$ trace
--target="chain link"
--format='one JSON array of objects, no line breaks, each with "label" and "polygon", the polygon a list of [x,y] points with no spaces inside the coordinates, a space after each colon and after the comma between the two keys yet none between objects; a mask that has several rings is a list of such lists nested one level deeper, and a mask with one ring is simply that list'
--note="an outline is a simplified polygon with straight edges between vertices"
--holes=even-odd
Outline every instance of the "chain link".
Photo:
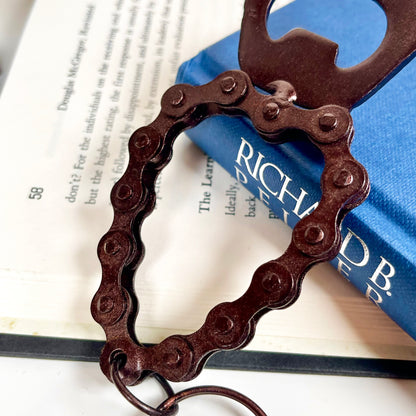
[{"label": "chain link", "polygon": [[[91,304],[92,316],[105,330],[107,341],[101,355],[100,363],[102,370],[132,404],[150,416],[167,416],[176,413],[178,401],[200,394],[218,394],[237,400],[258,416],[265,416],[264,412],[247,398],[232,390],[209,386],[193,388],[174,394],[166,380],[186,381],[198,376],[209,356],[217,351],[243,348],[253,338],[257,321],[268,311],[288,307],[298,299],[302,281],[306,273],[314,264],[330,260],[338,253],[341,243],[340,225],[346,214],[365,200],[370,188],[367,172],[351,155],[350,146],[353,136],[353,125],[349,110],[368,97],[390,76],[415,55],[416,38],[407,35],[415,20],[416,6],[413,0],[376,0],[385,12],[389,23],[385,38],[376,53],[359,65],[341,70],[335,64],[337,44],[301,29],[293,30],[277,42],[269,39],[265,22],[273,0],[246,0],[240,40],[239,62],[244,71],[228,71],[204,86],[176,85],[163,95],[160,115],[151,124],[135,131],[129,142],[130,159],[125,173],[112,189],[111,200],[114,210],[114,219],[109,231],[102,238],[98,247],[98,254],[102,267],[102,282]],[[247,290],[238,300],[217,305],[209,313],[203,326],[192,334],[171,336],[157,345],[147,348],[140,344],[135,334],[134,324],[138,311],[138,301],[134,291],[134,275],[145,254],[139,230],[144,219],[153,211],[156,199],[154,181],[171,158],[173,142],[182,131],[195,126],[206,118],[217,114],[247,116],[264,140],[276,144],[292,139],[307,138],[323,153],[325,164],[321,179],[322,196],[317,208],[294,227],[291,242],[282,256],[258,267]],[[150,374],[154,374],[169,397],[157,408],[152,408],[134,397],[125,386],[139,383]],[[291,103],[297,94],[289,83],[275,79],[283,79],[296,85],[299,95],[296,104],[316,109],[307,110],[296,107]],[[265,96],[255,90],[251,80],[259,87],[274,94]]]},{"label": "chain link", "polygon": [[218,386],[204,386],[192,387],[175,393],[167,381],[157,373],[151,374],[159,383],[167,395],[169,397],[161,403],[157,408],[151,406],[138,399],[124,384],[120,377],[119,373],[124,361],[122,355],[118,355],[112,360],[111,367],[111,372],[112,380],[121,394],[126,398],[126,400],[139,410],[149,416],[174,416],[179,412],[178,403],[189,398],[202,395],[215,395],[225,397],[233,400],[243,405],[256,416],[266,416],[263,410],[254,402],[246,396],[234,390]]},{"label": "chain link", "polygon": [[[228,71],[204,86],[176,85],[163,95],[161,112],[153,123],[134,132],[129,143],[130,160],[125,173],[112,189],[111,198],[114,209],[114,218],[112,226],[99,242],[98,253],[102,266],[102,282],[92,302],[92,312],[95,320],[101,324],[107,336],[107,342],[101,357],[101,368],[111,380],[110,358],[118,351],[128,357],[120,373],[125,385],[135,384],[150,372],[155,372],[172,381],[187,381],[198,375],[209,356],[217,351],[243,348],[252,339],[258,319],[268,310],[285,308],[293,303],[299,295],[301,283],[305,274],[314,264],[332,259],[339,251],[341,241],[340,224],[346,213],[364,200],[370,190],[366,171],[353,157],[349,151],[353,133],[352,119],[347,109],[337,106],[326,106],[313,110],[305,110],[294,106],[288,97],[261,94],[255,90],[248,76],[243,71]],[[134,322],[139,308],[133,287],[134,271],[142,260],[144,250],[140,235],[140,228],[144,218],[152,212],[155,204],[155,181],[159,172],[171,159],[173,142],[180,132],[196,125],[204,119],[215,114],[244,115],[250,118],[254,126],[264,139],[271,143],[280,143],[284,131],[302,131],[323,154],[325,162],[321,180],[322,198],[317,208],[294,227],[291,244],[282,256],[259,267],[255,272],[248,290],[236,301],[219,304],[210,311],[202,328],[189,335],[175,335],[154,346],[146,348],[137,341],[134,332]],[[283,88],[293,96],[293,88]]]}]

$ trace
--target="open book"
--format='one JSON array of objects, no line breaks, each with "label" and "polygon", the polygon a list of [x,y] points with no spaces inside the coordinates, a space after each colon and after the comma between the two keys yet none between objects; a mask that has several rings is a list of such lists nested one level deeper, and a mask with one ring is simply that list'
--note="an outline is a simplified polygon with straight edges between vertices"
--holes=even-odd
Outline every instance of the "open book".
[{"label": "open book", "polygon": [[[112,214],[109,197],[111,187],[123,173],[128,157],[127,142],[134,129],[148,123],[157,115],[161,95],[174,81],[180,63],[196,54],[201,49],[238,29],[242,13],[243,0],[201,2],[197,0],[118,0],[104,2],[96,0],[37,0],[27,25],[11,71],[0,98],[1,173],[2,198],[0,224],[2,234],[0,256],[0,333],[102,340],[105,335],[89,314],[89,304],[100,282],[100,269],[95,247],[110,225]],[[284,223],[276,219],[224,170],[182,135],[175,144],[173,160],[157,181],[157,209],[145,222],[143,229],[146,257],[135,277],[140,309],[136,331],[141,342],[159,342],[169,334],[192,332],[202,324],[208,311],[218,303],[235,299],[246,289],[257,266],[280,255],[290,240],[290,230]],[[403,359],[416,359],[416,343],[328,265],[320,265],[307,274],[299,301],[287,310],[271,313],[260,321],[255,339],[247,348],[264,351],[343,356]],[[233,201],[238,201],[239,209],[231,214]]]}]

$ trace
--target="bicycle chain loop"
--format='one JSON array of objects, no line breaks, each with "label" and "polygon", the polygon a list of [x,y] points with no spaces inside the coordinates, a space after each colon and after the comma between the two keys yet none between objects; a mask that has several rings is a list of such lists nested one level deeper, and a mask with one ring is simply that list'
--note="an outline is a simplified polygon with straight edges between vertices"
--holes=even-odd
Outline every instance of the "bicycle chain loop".
[{"label": "bicycle chain loop", "polygon": [[[189,381],[199,374],[208,358],[216,351],[242,349],[253,338],[257,322],[267,311],[289,307],[298,298],[303,277],[314,264],[330,260],[337,255],[341,244],[340,225],[346,214],[365,200],[370,188],[367,172],[349,152],[354,130],[349,110],[371,94],[415,55],[416,39],[409,28],[416,26],[416,5],[413,0],[376,0],[386,13],[388,24],[386,35],[378,50],[364,62],[352,68],[340,69],[334,63],[338,45],[302,29],[296,29],[275,42],[269,38],[265,24],[272,0],[246,0],[240,40],[239,59],[242,71],[227,71],[206,85],[194,86],[182,84],[171,87],[162,97],[160,113],[152,123],[135,131],[129,141],[129,163],[124,174],[111,190],[111,201],[114,211],[113,224],[98,244],[98,254],[102,268],[102,282],[90,305],[93,317],[104,329],[107,339],[100,358],[102,371],[131,403],[150,416],[168,416],[176,414],[178,401],[200,394],[218,394],[239,401],[257,416],[265,416],[264,412],[246,397],[229,389],[209,386],[193,388],[174,394],[167,381]],[[248,290],[237,300],[219,304],[210,311],[203,326],[190,335],[174,335],[151,347],[144,347],[136,337],[134,326],[139,307],[134,288],[134,275],[145,254],[140,232],[144,219],[153,211],[155,204],[155,182],[159,173],[171,159],[173,143],[178,135],[209,117],[219,114],[248,117],[259,134],[267,143],[278,144],[288,140],[307,139],[322,152],[325,164],[321,178],[322,197],[316,209],[297,223],[293,230],[291,242],[283,255],[260,266],[255,272]],[[153,373],[169,397],[159,407],[152,408],[134,397],[126,386],[135,385]],[[272,94],[265,95],[255,90],[253,83]],[[295,86],[299,94],[298,99],[290,82]],[[295,107],[293,100],[299,105],[310,109]]]},{"label": "bicycle chain loop", "polygon": [[[307,110],[296,107],[282,96],[264,95],[256,91],[247,75],[240,71],[228,71],[204,86],[175,85],[164,94],[160,113],[153,123],[134,132],[129,143],[130,160],[125,173],[112,189],[111,198],[114,209],[114,218],[112,226],[99,242],[98,251],[103,271],[101,285],[92,302],[92,312],[95,320],[101,324],[107,336],[107,342],[101,356],[101,368],[111,380],[110,364],[114,354],[125,354],[125,363],[121,371],[123,382],[127,385],[135,384],[150,372],[155,372],[170,381],[188,381],[197,376],[210,355],[219,350],[232,350],[244,347],[253,337],[257,321],[266,311],[288,307],[298,298],[302,278],[314,264],[332,259],[339,251],[341,241],[340,224],[346,213],[364,200],[370,190],[366,171],[352,156],[349,149],[353,135],[353,124],[348,110],[338,106],[325,106],[315,110]],[[138,343],[134,334],[134,321],[139,307],[133,288],[133,274],[143,256],[144,248],[140,236],[140,228],[144,218],[152,212],[155,204],[155,181],[158,174],[171,158],[173,142],[180,132],[215,114],[238,115],[248,116],[259,133],[270,143],[280,143],[282,131],[299,130],[306,133],[313,144],[320,149],[324,157],[325,165],[321,178],[322,198],[317,208],[295,226],[290,246],[281,257],[257,268],[247,292],[233,302],[219,304],[210,311],[203,326],[193,334],[170,336],[158,345],[145,347]],[[279,91],[294,91],[285,83],[276,83]]]}]

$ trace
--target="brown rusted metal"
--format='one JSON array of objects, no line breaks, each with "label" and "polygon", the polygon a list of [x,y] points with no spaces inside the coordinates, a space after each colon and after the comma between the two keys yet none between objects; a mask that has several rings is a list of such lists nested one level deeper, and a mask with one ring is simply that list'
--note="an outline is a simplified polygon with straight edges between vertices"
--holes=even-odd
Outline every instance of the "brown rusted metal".
[{"label": "brown rusted metal", "polygon": [[244,406],[256,416],[267,416],[259,406],[246,396],[234,390],[218,386],[200,386],[187,389],[174,393],[172,388],[166,380],[157,373],[151,374],[159,383],[167,395],[169,397],[156,408],[145,403],[136,397],[126,386],[120,378],[119,370],[123,365],[124,358],[119,355],[111,362],[111,370],[112,380],[121,394],[135,407],[144,413],[150,416],[172,416],[178,414],[178,403],[189,398],[201,395],[216,395],[225,397],[236,401]]},{"label": "brown rusted metal", "polygon": [[[332,259],[338,252],[341,243],[340,223],[345,213],[363,201],[369,192],[369,183],[366,171],[352,156],[349,149],[353,134],[352,120],[348,111],[342,107],[330,105],[313,110],[305,110],[295,106],[288,100],[257,92],[246,74],[240,71],[228,71],[204,86],[177,85],[169,89],[162,98],[162,111],[153,123],[136,131],[129,142],[130,162],[124,175],[113,188],[111,198],[114,209],[114,221],[109,231],[100,242],[98,252],[103,269],[103,281],[92,303],[93,316],[104,328],[108,339],[101,358],[101,367],[110,379],[111,356],[121,351],[127,358],[121,371],[124,384],[134,384],[149,372],[156,372],[171,381],[187,381],[198,375],[209,356],[216,351],[241,348],[252,339],[258,318],[269,310],[287,307],[297,299],[302,279],[309,268],[316,263]],[[297,129],[307,133],[310,141],[323,152],[325,163],[322,178],[322,197],[318,208],[296,225],[290,246],[280,258],[269,262],[258,268],[246,293],[235,301],[218,305],[209,313],[203,326],[192,334],[171,336],[158,345],[146,348],[137,342],[134,333],[134,321],[138,303],[133,291],[132,276],[142,257],[143,247],[139,233],[141,223],[154,207],[154,185],[158,173],[171,157],[173,141],[180,132],[199,123],[203,119],[214,114],[243,115],[249,117],[264,139],[273,143],[281,142],[281,132]]]},{"label": "brown rusted metal", "polygon": [[234,390],[217,386],[198,386],[181,391],[170,397],[161,404],[158,408],[162,411],[168,411],[180,402],[189,398],[201,395],[215,395],[225,397],[236,401],[244,406],[256,416],[266,416],[265,412],[255,403],[249,398]]},{"label": "brown rusted metal", "polygon": [[[337,255],[341,244],[340,224],[345,215],[365,200],[370,188],[366,169],[349,153],[353,134],[353,125],[349,109],[368,94],[406,59],[410,57],[416,47],[413,31],[404,29],[406,23],[415,25],[416,5],[412,1],[378,0],[388,16],[389,26],[386,37],[378,51],[364,63],[347,70],[341,70],[334,65],[336,44],[300,29],[290,33],[278,41],[270,41],[265,30],[265,21],[271,0],[246,0],[240,47],[240,61],[248,73],[229,70],[204,86],[175,85],[162,96],[160,115],[150,124],[135,131],[129,142],[130,159],[126,171],[113,188],[111,195],[114,217],[111,227],[98,244],[98,254],[102,267],[102,282],[91,304],[92,317],[104,328],[107,340],[99,363],[107,377],[116,384],[129,401],[145,413],[157,416],[172,414],[174,403],[198,393],[198,389],[175,395],[163,384],[169,399],[156,409],[147,407],[128,392],[125,386],[136,384],[150,374],[158,374],[161,380],[182,381],[191,380],[199,374],[208,358],[217,351],[240,349],[247,345],[253,337],[258,319],[270,310],[286,308],[297,300],[305,273],[315,264],[332,259]],[[203,326],[190,335],[174,335],[151,347],[144,347],[136,338],[134,324],[138,310],[138,301],[134,291],[133,277],[145,253],[139,230],[143,221],[155,207],[155,182],[159,173],[171,159],[173,142],[181,132],[198,124],[206,118],[218,114],[247,116],[265,141],[277,144],[292,138],[305,137],[323,153],[325,164],[321,179],[322,196],[318,206],[310,215],[300,220],[293,230],[291,243],[283,255],[260,266],[255,272],[248,290],[236,301],[219,304],[210,311]],[[242,403],[257,415],[263,415],[262,411],[242,399]],[[265,95],[255,91],[254,85],[270,90],[272,95]],[[230,390],[222,389],[222,394],[235,399]],[[292,63],[302,55],[302,66]],[[311,108],[307,110],[294,105],[295,98],[297,104]],[[199,393],[213,393],[208,388]],[[310,53],[312,47],[321,53]]]},{"label": "brown rusted metal", "polygon": [[275,80],[282,79],[294,85],[298,94],[297,104],[307,108],[315,108],[327,104],[336,104],[350,109],[374,92],[397,72],[403,64],[413,57],[416,47],[416,38],[414,30],[416,19],[416,2],[412,0],[375,0],[385,12],[388,24],[385,36],[379,47],[369,58],[357,65],[350,68],[340,68],[335,65],[339,45],[304,29],[294,29],[279,39],[274,41],[269,37],[266,27],[266,21],[269,9],[274,0],[246,0],[240,40],[239,55],[240,66],[250,77],[255,85],[267,90],[267,85]]},{"label": "brown rusted metal", "polygon": [[161,405],[156,408],[145,403],[132,394],[120,378],[119,370],[123,365],[124,358],[122,355],[118,355],[112,360],[110,369],[113,382],[121,394],[137,409],[150,416],[172,416],[178,413],[178,407],[176,397],[177,396],[168,382],[157,373],[153,373],[151,376],[155,378],[168,396],[168,399],[164,401]]}]

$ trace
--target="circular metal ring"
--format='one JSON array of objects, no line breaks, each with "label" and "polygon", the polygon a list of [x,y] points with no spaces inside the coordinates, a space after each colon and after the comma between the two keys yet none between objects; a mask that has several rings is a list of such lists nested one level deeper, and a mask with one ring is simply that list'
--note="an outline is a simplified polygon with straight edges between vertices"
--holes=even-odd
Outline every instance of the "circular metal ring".
[{"label": "circular metal ring", "polygon": [[175,409],[178,403],[188,398],[200,395],[219,395],[236,401],[244,406],[256,416],[267,416],[265,412],[254,402],[246,396],[234,390],[217,386],[211,386],[202,386],[189,388],[172,395],[161,404],[156,409],[163,412]]},{"label": "circular metal ring", "polygon": [[[110,368],[112,380],[119,391],[131,404],[142,412],[150,416],[174,416],[178,411],[178,405],[174,403],[165,409],[159,409],[160,405],[157,409],[143,402],[130,392],[130,391],[122,381],[119,372],[121,368],[122,360],[120,356],[116,356],[114,360],[111,363]],[[175,393],[169,383],[163,377],[156,373],[150,375],[155,378],[161,386],[169,398],[175,396]]]}]

